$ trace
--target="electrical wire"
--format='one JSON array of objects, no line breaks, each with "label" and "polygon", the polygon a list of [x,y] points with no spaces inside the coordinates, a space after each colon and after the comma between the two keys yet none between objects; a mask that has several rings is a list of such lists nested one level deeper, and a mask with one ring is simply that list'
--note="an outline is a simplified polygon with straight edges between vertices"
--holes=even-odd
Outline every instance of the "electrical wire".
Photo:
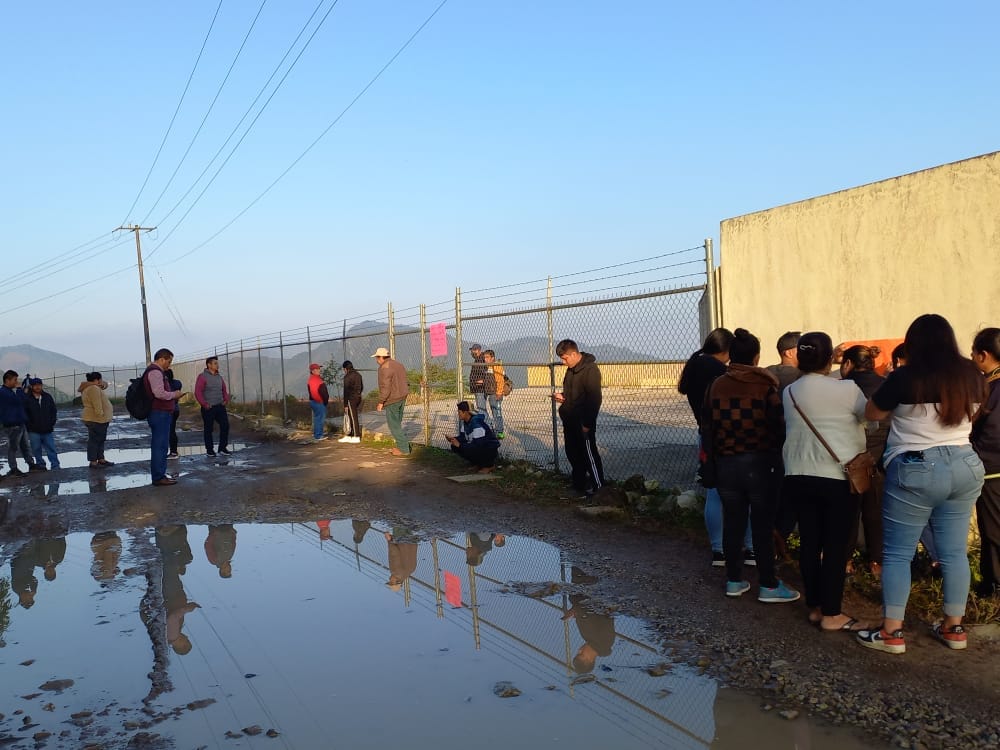
[{"label": "electrical wire", "polygon": [[0,315],[5,314],[31,306],[93,284],[108,280],[113,277],[137,267],[137,263],[105,274],[89,281],[80,283],[68,288],[34,300],[2,310],[0,310]]},{"label": "electrical wire", "polygon": [[268,0],[262,0],[255,16],[248,29],[236,54],[216,92],[214,97],[182,156],[163,189],[139,224],[145,224],[169,188],[195,143],[221,94],[246,45],[249,38]]},{"label": "electrical wire", "polygon": [[58,264],[92,252],[103,244],[121,241],[112,233],[103,233],[97,237],[49,259],[36,264],[23,271],[11,275],[0,281],[0,289],[26,277],[48,271]]},{"label": "electrical wire", "polygon": [[197,69],[222,5],[223,0],[219,0],[218,4],[200,50],[169,124],[146,176],[132,204],[128,210],[125,218],[119,225],[124,225],[138,202],[149,180],[156,165],[171,131]]},{"label": "electrical wire", "polygon": [[[311,151],[381,77],[384,73],[393,63],[408,47],[444,6],[449,0],[442,0],[431,13],[389,60],[369,81],[353,99],[292,163],[269,184],[267,188],[262,192],[241,211],[206,240],[183,254],[166,263],[173,263],[187,257],[211,242],[237,221],[265,196]],[[204,194],[203,190],[196,201]]]}]

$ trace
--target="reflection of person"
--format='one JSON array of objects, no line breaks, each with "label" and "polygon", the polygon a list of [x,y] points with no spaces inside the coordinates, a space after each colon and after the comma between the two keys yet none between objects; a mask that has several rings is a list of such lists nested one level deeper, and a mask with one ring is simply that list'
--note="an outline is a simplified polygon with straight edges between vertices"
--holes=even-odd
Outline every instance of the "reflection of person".
[{"label": "reflection of person", "polygon": [[96,533],[91,540],[91,547],[94,557],[91,567],[91,574],[95,581],[108,581],[114,578],[119,571],[118,564],[122,550],[121,540],[117,533],[113,531]]},{"label": "reflection of person", "polygon": [[319,533],[320,540],[329,540],[332,536],[330,528],[331,521],[328,518],[323,520],[317,520],[316,522]]},{"label": "reflection of person", "polygon": [[467,533],[468,541],[468,545],[466,548],[466,561],[468,565],[475,567],[482,563],[487,553],[495,547],[500,548],[505,545],[505,535],[496,533],[474,532]]},{"label": "reflection of person", "polygon": [[229,422],[226,406],[231,399],[225,381],[219,373],[218,357],[211,356],[206,359],[206,368],[197,376],[195,388],[195,397],[201,408],[204,431],[204,441],[207,456],[215,456],[213,435],[215,423],[219,424],[219,434],[218,453],[228,454]]},{"label": "reflection of person", "polygon": [[322,366],[316,362],[309,365],[310,375],[307,382],[307,387],[312,417],[313,437],[314,441],[326,440],[325,429],[325,421],[329,399],[328,388],[321,375]]},{"label": "reflection of person", "polygon": [[143,382],[147,397],[151,399],[152,405],[147,419],[151,432],[151,449],[150,468],[152,484],[156,486],[169,486],[177,483],[176,479],[168,476],[166,472],[169,447],[169,433],[175,404],[184,394],[178,391],[172,391],[165,371],[172,365],[173,353],[168,349],[162,348],[156,351],[153,362],[149,364],[143,375]]},{"label": "reflection of person", "polygon": [[101,372],[94,371],[86,374],[86,379],[79,387],[83,408],[81,418],[88,430],[87,457],[91,468],[112,466],[113,463],[105,459],[105,446],[109,425],[113,417],[113,407],[106,393],[107,383],[103,380]]},{"label": "reflection of person", "polygon": [[186,566],[194,559],[187,538],[187,527],[170,525],[156,528],[155,543],[161,554],[163,571],[162,578],[162,590],[166,619],[166,635],[167,641],[176,654],[181,655],[189,653],[192,647],[190,640],[182,631],[186,614],[199,607],[197,603],[189,601],[183,587],[181,577],[186,571]]},{"label": "reflection of person", "polygon": [[457,403],[457,409],[460,422],[460,433],[456,436],[445,436],[452,451],[476,466],[479,473],[489,473],[493,471],[500,443],[492,429],[486,422],[485,414],[473,414],[468,400]]},{"label": "reflection of person", "polygon": [[401,363],[391,358],[388,350],[380,346],[372,356],[379,365],[378,376],[379,394],[378,411],[385,411],[388,426],[396,444],[390,453],[397,458],[410,455],[410,444],[402,429],[402,420],[409,389],[406,370]]},{"label": "reflection of person", "polygon": [[10,564],[11,568],[11,588],[18,597],[19,605],[25,609],[29,609],[33,606],[38,586],[38,581],[34,574],[35,560],[35,541],[28,541],[13,557]]},{"label": "reflection of person", "polygon": [[209,562],[218,568],[220,577],[229,579],[232,575],[232,559],[235,553],[237,532],[232,524],[223,524],[219,525],[209,525],[208,532],[204,545],[206,556]]},{"label": "reflection of person", "polygon": [[361,544],[364,538],[366,533],[371,527],[370,521],[361,519],[352,519],[353,537],[354,544]]},{"label": "reflection of person", "polygon": [[403,583],[416,571],[418,545],[414,543],[395,541],[395,534],[388,532],[384,532],[388,547],[388,558],[390,575],[386,585],[394,591],[399,591]]},{"label": "reflection of person", "polygon": [[560,404],[558,412],[563,424],[565,454],[572,468],[572,486],[578,491],[590,494],[600,489],[604,483],[603,467],[596,443],[596,422],[602,403],[602,391],[601,372],[592,354],[580,352],[576,343],[568,338],[557,343],[555,353],[566,367],[562,392],[554,394],[553,398]]},{"label": "reflection of person", "polygon": [[572,607],[562,616],[563,620],[574,619],[584,643],[579,649],[573,659],[573,668],[579,674],[587,674],[593,671],[597,657],[605,657],[611,655],[616,636],[614,621],[614,617],[597,613],[587,604],[588,597],[577,594],[569,597]]},{"label": "reflection of person", "polygon": [[43,456],[43,449],[48,459],[49,468],[55,470],[61,468],[54,441],[53,433],[57,418],[57,410],[53,397],[45,391],[43,381],[37,377],[29,380],[30,390],[25,399],[27,421],[26,425],[32,453],[35,459],[35,465],[40,469],[46,468]]},{"label": "reflection of person", "polygon": [[350,360],[345,360],[342,365],[344,375],[343,379],[344,435],[339,441],[345,443],[361,443],[362,429],[359,416],[363,397],[363,379],[361,373],[356,370]]}]

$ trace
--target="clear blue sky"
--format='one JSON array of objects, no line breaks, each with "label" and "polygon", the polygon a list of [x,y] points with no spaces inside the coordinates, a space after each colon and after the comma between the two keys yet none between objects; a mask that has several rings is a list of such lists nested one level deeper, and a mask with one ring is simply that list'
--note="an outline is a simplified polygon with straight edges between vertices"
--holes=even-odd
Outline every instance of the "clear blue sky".
[{"label": "clear blue sky", "polygon": [[[70,256],[67,252],[129,221],[159,228],[143,237],[152,342],[181,354],[230,340],[383,310],[450,299],[454,291],[537,278],[690,247],[716,235],[722,219],[1000,149],[1000,60],[995,49],[1000,3],[712,3],[449,0],[411,44],[326,135],[275,187],[223,233],[203,244],[261,194],[341,113],[439,4],[439,0],[340,0],[211,187],[196,199],[328,9],[328,0],[233,140],[185,200],[181,199],[236,125],[315,7],[318,0],[269,0],[187,159],[177,168],[256,15],[260,0],[225,0],[148,184],[140,193],[212,21],[218,0],[57,2],[8,4],[0,28],[4,105],[0,225],[6,258],[0,280],[0,345],[29,343],[95,364],[141,360],[143,345],[134,243],[95,242]],[[106,275],[99,283],[59,292]]]}]

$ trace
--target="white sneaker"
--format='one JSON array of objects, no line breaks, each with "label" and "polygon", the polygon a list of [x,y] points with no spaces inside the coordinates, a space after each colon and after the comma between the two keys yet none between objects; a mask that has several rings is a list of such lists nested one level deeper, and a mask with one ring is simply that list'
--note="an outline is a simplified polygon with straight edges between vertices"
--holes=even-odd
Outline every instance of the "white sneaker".
[{"label": "white sneaker", "polygon": [[353,440],[351,436],[345,435],[336,442],[343,443],[349,443],[353,442]]},{"label": "white sneaker", "polygon": [[354,444],[358,444],[362,442],[360,437],[350,437],[348,441],[349,442]]}]

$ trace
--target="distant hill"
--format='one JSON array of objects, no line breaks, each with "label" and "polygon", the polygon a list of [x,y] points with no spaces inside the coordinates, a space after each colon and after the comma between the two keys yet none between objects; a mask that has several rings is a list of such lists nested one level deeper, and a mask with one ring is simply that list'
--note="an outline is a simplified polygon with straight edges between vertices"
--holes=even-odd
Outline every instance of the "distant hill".
[{"label": "distant hill", "polygon": [[29,373],[46,379],[51,378],[54,373],[60,374],[73,371],[86,372],[91,368],[88,364],[58,353],[23,344],[15,346],[0,347],[0,369],[17,371],[21,377]]}]

